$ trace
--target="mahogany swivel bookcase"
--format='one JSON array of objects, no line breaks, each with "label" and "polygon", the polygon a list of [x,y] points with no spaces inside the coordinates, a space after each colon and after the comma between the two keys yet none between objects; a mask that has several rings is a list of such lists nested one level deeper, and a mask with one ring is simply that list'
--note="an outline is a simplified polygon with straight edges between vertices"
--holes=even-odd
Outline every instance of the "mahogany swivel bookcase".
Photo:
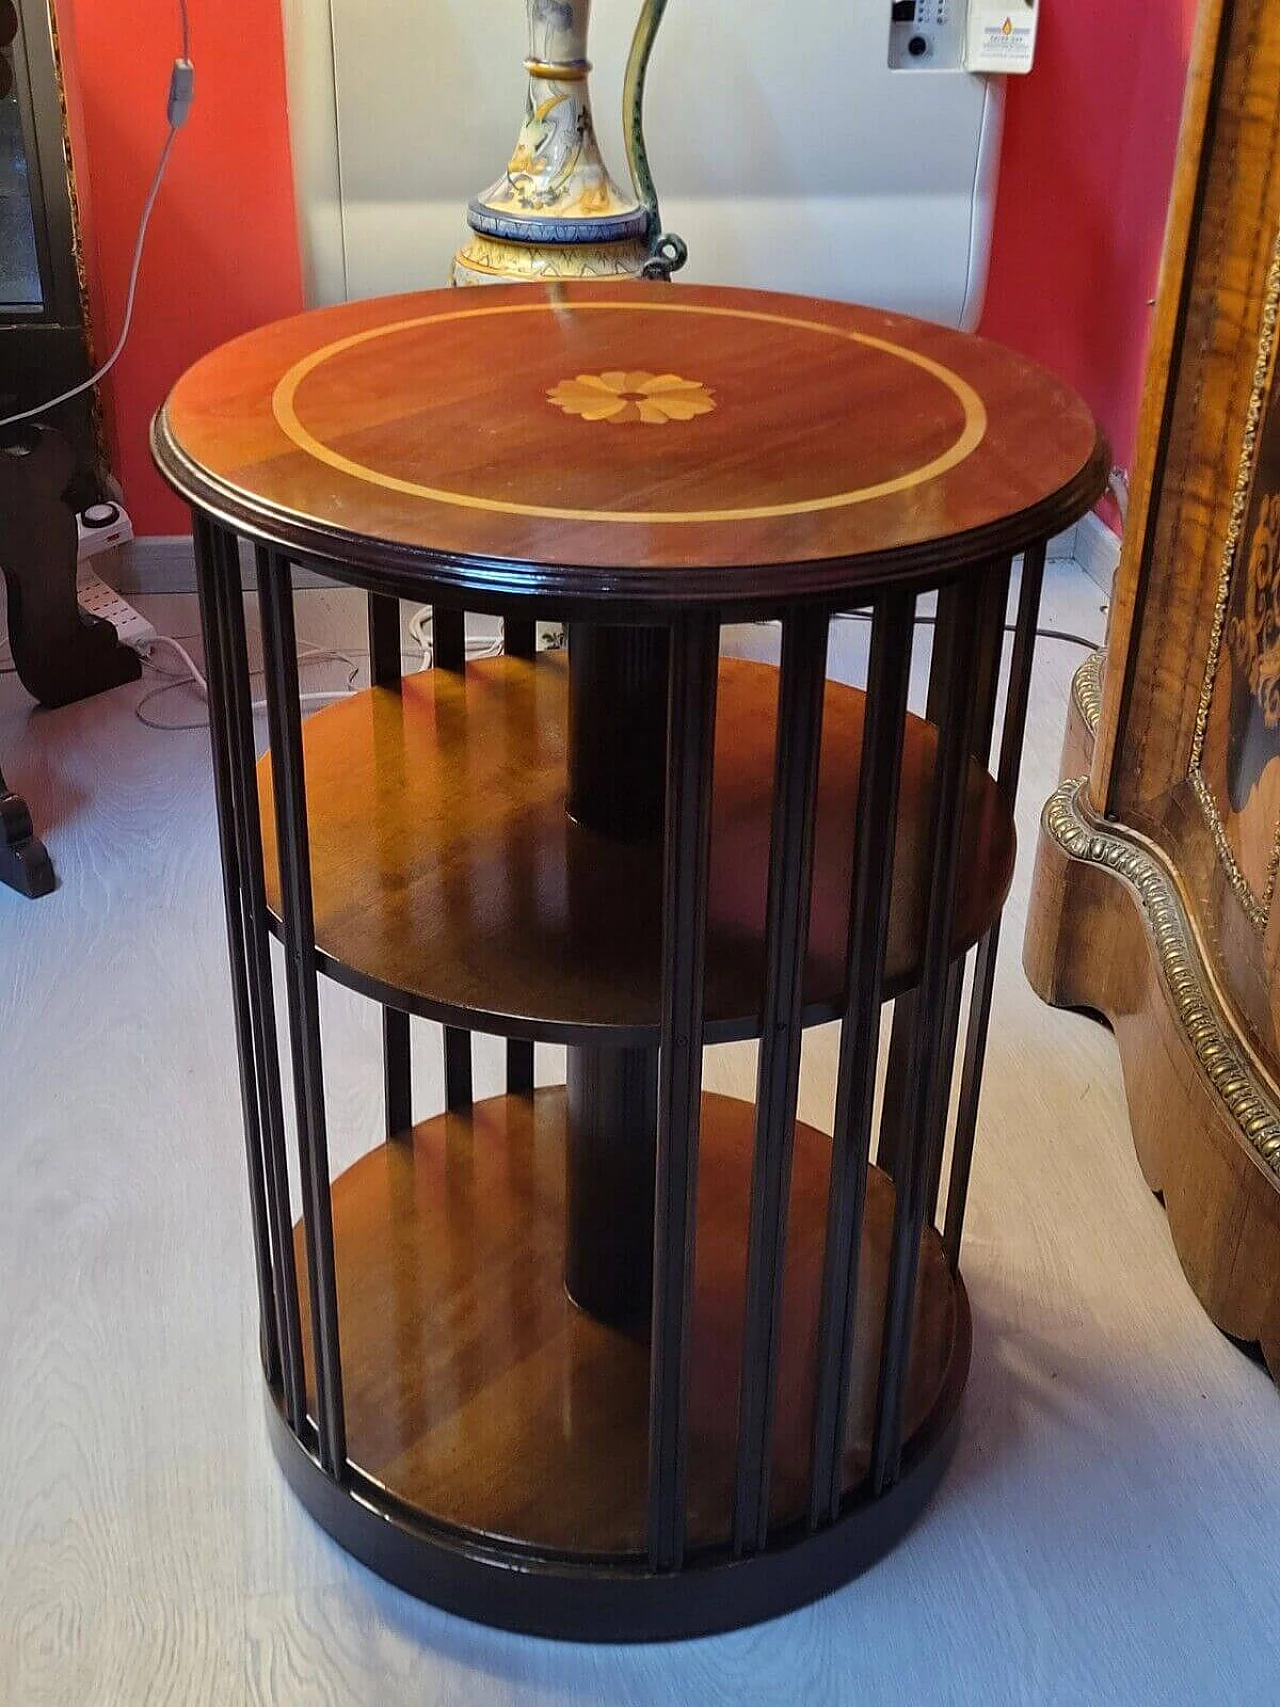
[{"label": "mahogany swivel bookcase", "polygon": [[[733,1627],[789,1608],[843,1583],[893,1544],[933,1491],[953,1446],[970,1353],[970,1313],[957,1266],[1001,913],[1014,862],[1014,802],[1046,543],[1101,495],[1109,458],[1090,413],[1064,385],[1013,353],[940,327],[832,302],[729,289],[622,283],[425,293],[317,310],[243,336],[195,364],[156,417],[154,454],[195,518],[269,1419],[279,1461],[306,1506],[345,1547],[394,1582],[469,1617],[584,1640],[671,1637]],[[386,1141],[331,1181],[318,993],[323,975],[382,1004]],[[291,582],[295,564],[368,592],[373,687],[302,720]],[[795,1119],[803,1027],[841,1025],[831,1135]],[[410,1094],[410,1016],[444,1024],[447,1109],[416,1124]],[[257,759],[238,539],[255,542],[271,751]],[[756,1103],[701,1092],[705,1045],[759,1039]],[[825,679],[830,620],[850,608],[870,616],[866,692]],[[722,624],[780,622],[781,668],[719,656]],[[937,592],[926,720],[906,710],[918,600]],[[399,600],[432,604],[435,668],[402,675]],[[507,1038],[507,1094],[473,1099],[470,1032]],[[297,1150],[289,1156],[273,1002],[277,968],[286,982]],[[467,663],[463,611],[503,617],[505,655]],[[996,775],[989,774],[1013,564],[1022,557]],[[536,1043],[567,1046],[567,1086],[534,1089]],[[533,652],[539,618],[566,622],[568,656]],[[876,1096],[882,1005],[895,1001],[884,1092]],[[965,1047],[957,1050],[965,962],[977,950]]]}]

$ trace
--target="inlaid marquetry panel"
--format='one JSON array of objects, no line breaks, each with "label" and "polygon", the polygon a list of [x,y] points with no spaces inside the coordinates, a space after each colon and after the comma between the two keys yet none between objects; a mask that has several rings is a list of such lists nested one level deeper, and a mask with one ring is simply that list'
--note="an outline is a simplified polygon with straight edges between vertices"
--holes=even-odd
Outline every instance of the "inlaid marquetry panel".
[{"label": "inlaid marquetry panel", "polygon": [[1229,879],[1251,921],[1261,929],[1270,915],[1280,860],[1280,385],[1276,384],[1277,316],[1280,305],[1280,240],[1278,236],[1263,310],[1254,381],[1240,453],[1210,646],[1189,773]]}]

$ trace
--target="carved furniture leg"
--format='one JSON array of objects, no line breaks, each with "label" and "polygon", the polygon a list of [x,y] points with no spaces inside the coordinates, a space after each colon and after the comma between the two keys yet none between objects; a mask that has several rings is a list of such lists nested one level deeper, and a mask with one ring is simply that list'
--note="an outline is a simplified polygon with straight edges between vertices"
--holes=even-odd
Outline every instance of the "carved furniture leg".
[{"label": "carved furniture leg", "polygon": [[8,789],[2,772],[0,772],[0,882],[33,899],[50,893],[55,887],[55,877],[52,865],[44,845],[35,835],[28,807],[22,798]]},{"label": "carved furniture leg", "polygon": [[1171,867],[1151,844],[1119,823],[1094,817],[1085,800],[1083,779],[1066,780],[1049,800],[1043,817],[1023,961],[1032,989],[1051,1005],[1101,1012],[1116,1034],[1137,1158],[1149,1188],[1162,1194],[1176,1251],[1194,1292],[1214,1324],[1237,1340],[1258,1345],[1274,1379],[1280,1380],[1280,1114],[1267,1073],[1232,1014],[1223,1008]]},{"label": "carved furniture leg", "polygon": [[49,428],[34,428],[0,452],[0,571],[6,580],[9,641],[18,675],[27,689],[44,707],[56,708],[139,678],[142,666],[136,652],[120,643],[112,624],[82,612],[76,601],[77,536],[74,515],[62,498],[75,467],[72,451],[61,435]]}]

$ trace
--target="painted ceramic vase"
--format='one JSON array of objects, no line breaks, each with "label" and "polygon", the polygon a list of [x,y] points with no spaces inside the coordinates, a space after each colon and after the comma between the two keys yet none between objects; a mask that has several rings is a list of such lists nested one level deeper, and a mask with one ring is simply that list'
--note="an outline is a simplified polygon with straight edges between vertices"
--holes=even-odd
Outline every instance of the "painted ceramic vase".
[{"label": "painted ceramic vase", "polygon": [[524,121],[507,169],[491,187],[468,205],[471,240],[455,255],[452,278],[458,285],[537,280],[554,277],[667,276],[685,261],[684,242],[661,231],[657,200],[644,149],[642,114],[645,74],[666,0],[644,0],[631,47],[624,85],[624,119],[631,189],[624,192],[609,174],[599,151],[591,115],[586,49],[591,0],[527,0],[529,53],[526,63],[529,80]]}]

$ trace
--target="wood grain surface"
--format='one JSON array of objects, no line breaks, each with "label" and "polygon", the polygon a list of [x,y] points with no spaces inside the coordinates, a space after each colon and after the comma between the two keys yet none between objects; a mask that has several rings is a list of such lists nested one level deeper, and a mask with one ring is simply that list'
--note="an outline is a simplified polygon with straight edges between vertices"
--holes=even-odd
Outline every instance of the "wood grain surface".
[{"label": "wood grain surface", "polygon": [[1268,0],[1203,0],[1198,20],[1133,471],[1134,493],[1116,585],[1108,668],[1091,789],[1095,809],[1130,820],[1186,777],[1217,598],[1219,577],[1255,375],[1263,299],[1280,221],[1280,175],[1275,168],[1280,51],[1280,16]]},{"label": "wood grain surface", "polygon": [[[317,941],[334,975],[403,994],[409,1007],[561,1041],[597,1026],[615,1027],[614,1043],[656,1041],[660,991],[662,843],[618,841],[586,830],[565,812],[566,673],[563,657],[545,656],[536,663],[507,657],[404,679],[402,692],[378,689],[319,712],[304,727]],[[721,666],[714,783],[706,1011],[710,1041],[752,1034],[761,1003],[778,675],[769,665],[725,659]],[[827,686],[806,996],[810,1020],[834,1017],[842,997],[864,694],[832,682]],[[918,975],[927,881],[926,862],[936,731],[914,716],[907,722],[886,982],[893,993]],[[1012,822],[990,776],[971,767],[956,947],[976,941],[995,917],[1007,890],[1016,850]],[[259,768],[269,902],[280,905],[268,758]]]},{"label": "wood grain surface", "polygon": [[[564,1289],[565,1096],[554,1088],[526,1098],[491,1098],[467,1116],[441,1115],[371,1153],[333,1183],[344,1392],[350,1459],[409,1504],[445,1522],[552,1548],[628,1555],[644,1551],[647,1521],[649,1350],[646,1336],[607,1327],[571,1303]],[[751,1103],[713,1094],[703,1099],[691,1340],[688,1538],[692,1547],[728,1540],[733,1482],[754,1113]],[[816,1344],[831,1141],[810,1126],[797,1129],[780,1341],[779,1401],[772,1466],[772,1522],[785,1523],[806,1512]],[[853,1363],[844,1485],[857,1486],[869,1466],[894,1199],[889,1181],[875,1170],[870,1176]],[[923,1244],[905,1428],[908,1440],[934,1409],[956,1349],[956,1295],[939,1236],[929,1229]]]},{"label": "wood grain surface", "polygon": [[1064,384],[1015,353],[932,324],[833,302],[724,288],[575,283],[485,290],[476,297],[435,291],[328,308],[257,330],[204,357],[176,386],[154,426],[153,445],[166,478],[194,502],[284,546],[372,568],[417,569],[457,588],[692,602],[849,589],[860,580],[974,564],[1052,535],[1086,511],[1102,490],[1107,451],[1086,408]]},{"label": "wood grain surface", "polygon": [[[1273,1590],[1280,1479],[1274,1390],[1267,1376],[1216,1331],[1183,1281],[1164,1216],[1135,1163],[1114,1041],[1102,1027],[1034,999],[1017,966],[1031,862],[1020,861],[1003,937],[963,1268],[975,1315],[974,1361],[957,1455],[938,1499],[893,1554],[846,1591],[757,1631],[634,1651],[535,1641],[477,1628],[394,1591],[341,1553],[285,1486],[266,1434],[207,735],[148,730],[134,720],[135,686],[56,713],[36,713],[14,677],[0,675],[0,743],[8,775],[46,826],[61,888],[40,904],[0,899],[0,1405],[0,1700],[15,1707],[610,1707],[901,1704],[1140,1707],[1217,1701],[1271,1707],[1280,1659]],[[381,1140],[380,1028],[375,1007],[328,980],[321,989],[334,1168],[348,1167]],[[1025,847],[1054,779],[1075,649],[1048,642],[1039,650],[1018,819]],[[366,646],[362,598],[313,590],[300,595],[299,633],[317,645]],[[1097,635],[1101,594],[1076,569],[1050,563],[1045,623]],[[807,1033],[800,1118],[824,1127],[835,1081],[834,1027]],[[423,1116],[443,1106],[439,1030],[415,1021],[415,1104]],[[756,1051],[742,1043],[707,1052],[708,1085],[750,1096]],[[148,617],[201,655],[192,598],[140,599]],[[865,624],[838,624],[832,668],[856,681],[865,670]],[[502,1044],[477,1039],[477,1094],[502,1088]],[[161,721],[199,722],[199,696],[179,688],[147,709]],[[307,688],[343,688],[349,665],[306,663]],[[558,1050],[539,1048],[539,1080],[563,1076]],[[751,627],[726,638],[764,652],[770,631]]]},{"label": "wood grain surface", "polygon": [[[1033,983],[1048,998],[1092,1007],[1113,1019],[1129,1092],[1134,1138],[1148,1181],[1165,1195],[1174,1239],[1192,1287],[1216,1323],[1234,1335],[1259,1343],[1280,1379],[1280,1181],[1260,1160],[1257,1135],[1280,1117],[1280,911],[1273,902],[1280,849],[1280,757],[1276,665],[1280,612],[1280,378],[1276,363],[1280,301],[1280,11],[1268,0],[1206,0],[1201,8],[1140,429],[1134,493],[1116,585],[1097,738],[1091,756],[1088,793],[1095,821],[1118,832],[1123,848],[1153,843],[1164,887],[1188,909],[1190,938],[1176,965],[1144,922],[1133,888],[1115,875],[1065,859],[1052,837],[1042,843],[1026,956]],[[1260,1113],[1243,1122],[1232,1105],[1232,1087],[1249,1079],[1260,1087]],[[1215,1057],[1196,1032],[1201,1007],[1214,1010]],[[1209,1071],[1215,1058],[1237,1064],[1225,1082]],[[1067,759],[1082,754],[1070,714]]]}]

